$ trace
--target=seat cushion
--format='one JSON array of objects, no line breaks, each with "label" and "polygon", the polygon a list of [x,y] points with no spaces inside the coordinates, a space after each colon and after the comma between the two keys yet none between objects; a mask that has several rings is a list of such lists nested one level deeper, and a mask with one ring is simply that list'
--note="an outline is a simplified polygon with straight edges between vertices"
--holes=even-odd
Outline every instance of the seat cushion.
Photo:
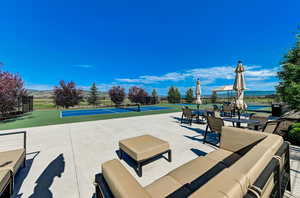
[{"label": "seat cushion", "polygon": [[136,180],[127,170],[120,162],[119,160],[115,159],[106,162],[102,164],[102,173],[114,197],[121,198],[151,198],[151,197],[147,192]]},{"label": "seat cushion", "polygon": [[168,175],[162,177],[145,187],[146,191],[154,198],[164,198],[170,194],[174,192],[182,186],[179,182],[172,177]]},{"label": "seat cushion", "polygon": [[217,161],[204,157],[199,157],[177,168],[169,173],[168,175],[172,177],[177,180],[177,181],[183,185],[191,182],[201,176],[207,180],[209,180],[209,177],[213,177],[216,174],[221,170],[225,169],[226,167],[225,165]]},{"label": "seat cushion", "polygon": [[243,187],[245,186],[244,182],[246,182],[245,177],[236,172],[228,171],[230,170],[226,169],[225,170],[221,172],[216,176],[210,180],[204,185],[193,193],[190,197],[191,198],[201,198],[205,197],[218,198],[242,198],[245,193],[247,192],[247,188]]},{"label": "seat cushion", "polygon": [[6,169],[8,170],[0,170],[0,194],[1,194],[9,182],[11,177],[11,175],[10,170]]},{"label": "seat cushion", "polygon": [[127,139],[119,141],[119,147],[130,156],[137,161],[148,159],[158,154],[166,151],[169,150],[169,143],[165,141],[150,135],[143,135],[136,137]]},{"label": "seat cushion", "polygon": [[25,159],[25,149],[16,149],[18,150],[13,150],[2,152],[0,152],[0,170],[6,169],[10,169],[13,173],[13,174],[17,174],[16,173],[22,164]]},{"label": "seat cushion", "polygon": [[241,156],[235,153],[221,149],[219,149],[214,151],[213,151],[209,153],[206,155],[204,156],[206,157],[213,160],[222,162],[227,167],[231,166],[234,163],[238,160]]}]

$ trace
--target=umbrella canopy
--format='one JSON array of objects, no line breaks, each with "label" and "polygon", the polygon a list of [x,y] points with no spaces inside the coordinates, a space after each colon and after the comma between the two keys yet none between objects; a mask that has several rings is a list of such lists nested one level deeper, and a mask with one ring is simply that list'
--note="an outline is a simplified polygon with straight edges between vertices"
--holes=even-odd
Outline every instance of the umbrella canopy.
[{"label": "umbrella canopy", "polygon": [[202,104],[201,97],[200,81],[199,79],[198,79],[196,83],[196,104]]},{"label": "umbrella canopy", "polygon": [[235,100],[235,107],[240,110],[244,110],[246,108],[246,104],[244,102],[244,91],[246,88],[244,76],[244,69],[243,65],[241,61],[239,61],[235,70],[236,75],[235,80],[233,87],[233,89],[237,92],[237,96]]}]

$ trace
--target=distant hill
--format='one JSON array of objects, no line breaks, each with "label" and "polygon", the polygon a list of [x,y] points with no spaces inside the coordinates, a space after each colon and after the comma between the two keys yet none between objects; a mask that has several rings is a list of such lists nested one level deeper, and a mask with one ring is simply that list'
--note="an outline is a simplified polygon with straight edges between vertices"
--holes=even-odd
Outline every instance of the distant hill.
[{"label": "distant hill", "polygon": [[[29,94],[30,95],[35,97],[33,98],[51,98],[53,95],[53,91],[51,90],[35,90],[29,89],[27,90]],[[104,97],[102,96],[107,96],[107,93],[103,92],[98,92],[99,96]],[[87,97],[89,93],[89,91],[83,91],[84,98],[85,97]]]},{"label": "distant hill", "polygon": [[[274,91],[261,91],[247,90],[249,91],[245,91],[244,95],[247,96],[253,96],[251,97],[259,96],[257,97],[261,96],[260,97],[264,96],[268,96],[276,94],[276,92]],[[219,92],[218,95],[218,97],[227,97],[227,92]],[[236,95],[234,94],[236,93],[232,92],[233,95]],[[208,96],[212,96],[210,95],[205,95]],[[229,94],[230,96],[230,93]]]}]

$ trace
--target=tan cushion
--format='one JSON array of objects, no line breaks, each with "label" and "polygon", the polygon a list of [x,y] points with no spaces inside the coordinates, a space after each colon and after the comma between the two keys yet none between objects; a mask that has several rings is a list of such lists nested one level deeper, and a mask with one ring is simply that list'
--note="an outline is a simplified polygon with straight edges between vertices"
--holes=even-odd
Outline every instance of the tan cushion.
[{"label": "tan cushion", "polygon": [[220,143],[220,148],[233,152],[237,153],[240,151],[266,137],[268,135],[267,134],[250,130],[238,128],[230,127],[223,127],[222,130],[221,138]]},{"label": "tan cushion", "polygon": [[102,166],[102,173],[111,191],[116,198],[149,198],[151,197],[136,180],[117,159],[116,159],[105,162]]},{"label": "tan cushion", "polygon": [[0,193],[3,192],[3,191],[7,185],[11,177],[11,175],[10,170],[6,169],[8,170],[0,170]]},{"label": "tan cushion", "polygon": [[209,153],[206,155],[204,156],[206,157],[213,160],[222,162],[227,167],[228,167],[237,161],[241,156],[235,153],[221,149],[220,149],[213,151]]},{"label": "tan cushion", "polygon": [[150,135],[143,135],[136,137],[127,139],[119,141],[119,147],[124,151],[130,156],[137,161],[139,161],[150,158],[158,154],[166,151],[169,150],[169,143],[165,141]]},{"label": "tan cushion", "polygon": [[0,152],[0,170],[6,169],[10,169],[13,173],[14,174],[16,174],[17,171],[20,167],[25,159],[25,149],[16,149],[18,150],[13,150],[2,152]]},{"label": "tan cushion", "polygon": [[145,187],[146,191],[154,198],[164,198],[178,189],[183,185],[179,183],[179,182],[172,177],[167,175],[163,177],[162,177]]},{"label": "tan cushion", "polygon": [[168,175],[173,177],[183,185],[191,182],[208,171],[213,171],[216,166],[218,166],[218,168],[226,168],[226,166],[218,162],[205,157],[199,157],[177,168],[169,173]]},{"label": "tan cushion", "polygon": [[260,174],[264,169],[270,161],[272,158],[274,153],[272,153],[271,149],[267,149],[269,148],[262,146],[264,145],[258,145],[253,148],[229,168],[232,171],[237,171],[247,175],[248,183],[253,184]]},{"label": "tan cushion", "polygon": [[228,171],[230,170],[226,169],[220,173],[200,188],[189,197],[192,198],[201,198],[205,197],[210,198],[242,198],[245,193],[247,192],[247,187],[245,190],[244,186],[246,185],[241,185],[241,183],[246,182],[246,180],[241,178],[245,177],[242,175],[240,175],[236,172]]}]

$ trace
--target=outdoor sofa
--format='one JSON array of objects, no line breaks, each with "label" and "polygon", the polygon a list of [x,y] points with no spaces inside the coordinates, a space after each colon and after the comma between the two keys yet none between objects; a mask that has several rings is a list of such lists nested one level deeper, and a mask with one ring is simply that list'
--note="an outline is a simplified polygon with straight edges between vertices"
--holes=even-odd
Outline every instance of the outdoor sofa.
[{"label": "outdoor sofa", "polygon": [[273,134],[258,132],[250,130],[230,127],[222,127],[220,146],[219,149],[209,153],[205,156],[199,157],[179,167],[145,187],[141,186],[119,161],[115,159],[102,164],[102,173],[96,175],[95,179],[96,195],[97,198],[160,198],[164,197],[171,198],[182,198],[186,197],[195,198],[247,198],[270,197],[282,197],[285,189],[290,190],[289,144],[283,141],[282,137]]},{"label": "outdoor sofa", "polygon": [[1,133],[0,136],[14,135],[21,134],[23,135],[23,147],[18,149],[5,151],[0,151],[0,198],[8,198],[12,195],[13,191],[14,183],[14,178],[16,174],[20,168],[25,167],[26,155],[26,131],[21,131],[23,132],[5,133]]}]

